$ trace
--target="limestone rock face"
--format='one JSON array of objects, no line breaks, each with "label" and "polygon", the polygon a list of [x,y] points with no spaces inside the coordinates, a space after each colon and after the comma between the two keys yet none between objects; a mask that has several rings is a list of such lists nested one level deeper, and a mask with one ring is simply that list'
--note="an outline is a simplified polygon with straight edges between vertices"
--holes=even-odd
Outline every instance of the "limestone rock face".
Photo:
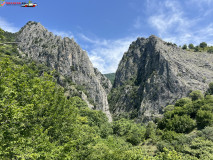
[{"label": "limestone rock face", "polygon": [[105,90],[108,95],[111,90],[112,86],[111,82],[107,77],[102,74],[101,73],[97,68],[94,68],[94,71],[96,76],[99,80],[101,83],[101,84]]},{"label": "limestone rock face", "polygon": [[20,43],[18,45],[19,49],[28,57],[34,60],[42,63],[54,69],[64,76],[69,78],[72,81],[79,85],[83,86],[92,100],[93,100],[95,105],[94,107],[90,106],[90,108],[94,108],[98,110],[101,110],[106,113],[111,122],[111,115],[109,111],[107,96],[111,88],[111,82],[103,75],[96,69],[94,69],[92,64],[88,56],[86,51],[82,50],[78,44],[72,39],[66,37],[62,39],[60,36],[56,36],[54,35],[46,29],[40,23],[34,22],[29,22],[17,33],[17,39]]},{"label": "limestone rock face", "polygon": [[147,121],[153,118],[161,115],[163,107],[169,104],[173,104],[178,99],[186,96],[193,90],[200,90],[204,92],[208,87],[208,85],[213,79],[213,55],[206,53],[185,51],[173,44],[165,42],[159,38],[151,35],[149,38],[139,38],[131,44],[128,51],[124,55],[117,70],[113,88],[109,97],[110,107],[115,116],[126,112],[132,117],[136,117],[144,121]]}]

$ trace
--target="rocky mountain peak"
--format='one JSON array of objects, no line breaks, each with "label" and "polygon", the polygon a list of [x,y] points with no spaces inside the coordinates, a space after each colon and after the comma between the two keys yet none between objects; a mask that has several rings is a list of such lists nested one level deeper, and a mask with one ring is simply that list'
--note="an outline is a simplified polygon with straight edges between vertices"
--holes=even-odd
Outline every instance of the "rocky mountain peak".
[{"label": "rocky mountain peak", "polygon": [[[144,120],[149,120],[151,117],[160,115],[164,107],[169,104],[173,104],[175,100],[187,96],[191,90],[198,90],[205,91],[213,78],[213,55],[206,53],[186,51],[178,47],[174,44],[166,42],[153,35],[148,38],[139,38],[131,44],[128,50],[124,55],[119,64],[118,71],[117,69],[113,89],[109,99],[111,108],[111,110],[115,115],[127,112],[134,117],[138,117]],[[120,96],[117,96],[118,92]]]},{"label": "rocky mountain peak", "polygon": [[63,39],[59,36],[54,35],[50,32],[43,26],[39,23],[35,22],[28,22],[25,26],[21,28],[17,35],[17,41],[20,42],[18,46],[20,50],[24,53],[23,55],[34,60],[44,64],[54,69],[64,76],[68,78],[73,82],[83,87],[86,91],[89,99],[93,101],[94,105],[90,107],[99,110],[101,110],[106,113],[111,122],[111,115],[109,111],[109,108],[107,99],[107,95],[112,86],[110,81],[96,69],[95,70],[87,54],[87,52],[82,50],[81,48],[74,40],[67,37],[63,38]]},{"label": "rocky mountain peak", "polygon": [[30,32],[34,31],[35,32],[45,32],[48,30],[42,25],[40,24],[42,23],[32,21],[28,21],[30,22],[27,22],[27,24],[21,28],[22,29],[18,32],[22,32],[24,30],[29,30]]}]

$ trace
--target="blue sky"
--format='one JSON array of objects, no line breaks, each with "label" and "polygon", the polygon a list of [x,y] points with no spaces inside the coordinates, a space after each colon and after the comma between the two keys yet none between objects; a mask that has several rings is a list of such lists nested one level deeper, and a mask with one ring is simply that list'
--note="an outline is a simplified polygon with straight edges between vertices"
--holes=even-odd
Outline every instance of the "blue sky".
[{"label": "blue sky", "polygon": [[[138,37],[148,37],[151,35],[155,35],[166,41],[169,41],[180,45],[192,43],[196,45],[204,41],[213,46],[213,0],[160,0],[67,0],[61,1],[51,0],[31,0],[39,5],[34,8],[23,8],[19,6],[6,6],[0,7],[0,27],[11,32],[16,32],[29,21],[35,21],[39,22],[52,32],[63,37],[74,37],[75,41],[85,50],[86,50],[94,66],[98,68],[103,73],[108,73],[115,72],[124,52],[128,50],[129,44]],[[7,2],[26,2],[28,1],[14,0],[4,0]]]}]

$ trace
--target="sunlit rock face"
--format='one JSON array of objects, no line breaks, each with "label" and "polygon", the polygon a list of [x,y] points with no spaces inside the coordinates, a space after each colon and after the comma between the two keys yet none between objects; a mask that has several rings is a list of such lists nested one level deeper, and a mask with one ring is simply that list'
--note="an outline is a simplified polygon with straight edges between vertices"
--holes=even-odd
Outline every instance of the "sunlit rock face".
[{"label": "sunlit rock face", "polygon": [[112,86],[110,81],[96,69],[93,66],[90,60],[86,51],[82,50],[78,44],[74,40],[67,37],[63,38],[63,39],[59,36],[54,35],[45,28],[40,23],[34,22],[29,22],[18,32],[17,41],[20,42],[18,46],[23,53],[28,57],[34,60],[42,63],[54,69],[63,75],[70,78],[70,80],[74,82],[79,85],[84,86],[85,89],[90,98],[94,101],[94,106],[89,107],[105,112],[111,122],[111,115],[109,111],[109,107],[107,97],[107,95],[111,89]]},{"label": "sunlit rock face", "polygon": [[110,111],[116,116],[125,113],[134,118],[144,121],[148,121],[161,115],[164,107],[169,104],[173,104],[178,99],[186,96],[193,90],[198,90],[205,91],[212,80],[213,82],[213,55],[208,53],[194,52],[183,50],[175,45],[170,43],[165,42],[156,36],[151,36],[148,38],[139,38],[131,44],[128,51],[124,54],[117,70],[113,87],[109,97]]}]

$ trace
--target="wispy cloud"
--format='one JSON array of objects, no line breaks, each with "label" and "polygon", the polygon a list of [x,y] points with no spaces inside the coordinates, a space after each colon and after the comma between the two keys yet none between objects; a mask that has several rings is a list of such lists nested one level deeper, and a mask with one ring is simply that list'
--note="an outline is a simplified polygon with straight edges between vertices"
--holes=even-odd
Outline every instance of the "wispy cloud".
[{"label": "wispy cloud", "polygon": [[[162,3],[159,3],[158,8],[159,6],[158,12],[155,13],[151,15],[148,19],[148,21],[151,27],[155,28],[159,36],[164,39],[164,40],[173,42],[178,44],[191,43],[198,44],[203,41],[207,41],[207,42],[212,44],[213,34],[213,28],[212,23],[205,25],[201,25],[202,19],[202,18],[198,16],[193,18],[187,16],[186,8],[181,8],[185,5],[183,4],[181,5],[179,1],[169,1],[167,0]],[[196,0],[191,0],[191,3],[187,2],[187,5],[199,5],[199,3],[192,3],[192,1],[198,1]],[[205,0],[204,4],[205,3],[212,3],[213,1],[213,0]],[[207,11],[203,11],[203,14],[207,13]]]},{"label": "wispy cloud", "polygon": [[182,15],[184,14],[180,7],[178,3],[174,1],[165,1],[165,3],[161,3],[158,7],[160,7],[160,12],[150,16],[148,20],[152,27],[154,27],[158,30],[158,34],[161,36],[168,34],[171,32],[173,33],[176,32],[185,32],[185,31],[189,26],[193,25],[187,18]]},{"label": "wispy cloud", "polygon": [[89,38],[89,37],[81,33],[80,32],[79,36],[81,39],[94,45],[100,45],[104,46],[108,45],[109,41],[104,39],[101,40],[94,37],[93,38]]},{"label": "wispy cloud", "polygon": [[54,30],[50,29],[48,29],[48,30],[56,35],[63,37],[75,38],[74,37],[74,36],[72,32],[68,31],[68,32],[56,30],[52,29]]},{"label": "wispy cloud", "polygon": [[89,48],[87,50],[89,54],[90,59],[92,62],[94,67],[98,68],[102,73],[111,73],[115,72],[122,57],[125,51],[127,51],[129,46],[132,41],[136,39],[136,37],[135,36],[129,37],[124,38],[115,40],[97,39],[90,38],[82,34],[81,35],[82,40],[89,42],[91,44]]},{"label": "wispy cloud", "polygon": [[16,27],[11,23],[5,20],[4,18],[0,17],[0,26],[3,30],[14,33],[18,31],[20,29]]}]

